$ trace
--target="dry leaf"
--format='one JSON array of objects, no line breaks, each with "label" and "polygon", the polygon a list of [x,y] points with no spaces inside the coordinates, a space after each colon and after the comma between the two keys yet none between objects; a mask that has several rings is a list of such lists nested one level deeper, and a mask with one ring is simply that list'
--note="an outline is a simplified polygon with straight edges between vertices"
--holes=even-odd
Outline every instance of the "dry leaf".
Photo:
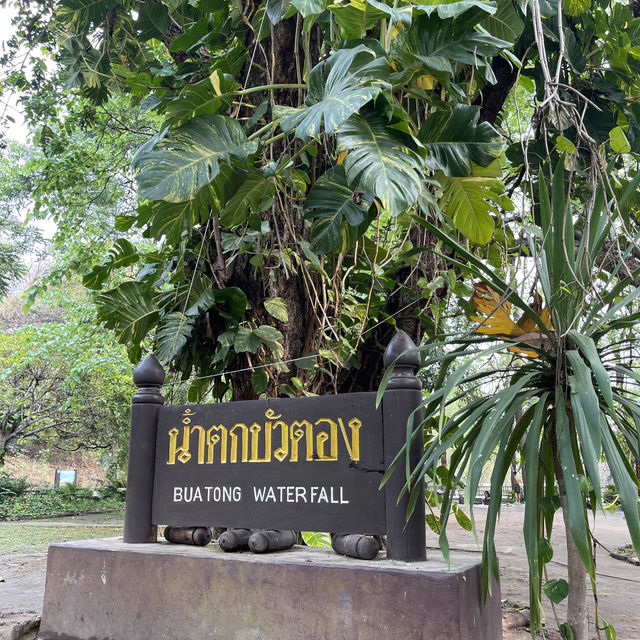
[{"label": "dry leaf", "polygon": [[[494,335],[506,339],[526,343],[545,351],[551,351],[551,342],[532,319],[525,314],[516,322],[511,317],[511,304],[485,283],[478,283],[473,286],[475,290],[473,300],[477,310],[485,316],[470,316],[470,319],[481,324],[475,332],[487,335]],[[541,297],[536,294],[532,307],[540,317],[546,329],[553,331],[549,310],[543,307]],[[535,359],[539,354],[534,351],[523,349],[517,346],[509,347],[510,352],[518,353]]]}]

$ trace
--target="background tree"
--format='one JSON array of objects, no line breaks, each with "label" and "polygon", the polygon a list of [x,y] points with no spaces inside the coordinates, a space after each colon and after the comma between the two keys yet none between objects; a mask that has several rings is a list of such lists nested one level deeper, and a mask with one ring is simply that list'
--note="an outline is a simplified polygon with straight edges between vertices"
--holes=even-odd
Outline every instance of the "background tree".
[{"label": "background tree", "polygon": [[78,304],[77,300],[66,306],[62,321],[22,327],[11,333],[0,333],[0,466],[10,446],[23,446],[41,442],[65,451],[103,449],[114,452],[116,458],[125,451],[128,437],[130,399],[134,389],[124,349],[114,341],[112,333],[95,327],[95,314],[90,306]]}]

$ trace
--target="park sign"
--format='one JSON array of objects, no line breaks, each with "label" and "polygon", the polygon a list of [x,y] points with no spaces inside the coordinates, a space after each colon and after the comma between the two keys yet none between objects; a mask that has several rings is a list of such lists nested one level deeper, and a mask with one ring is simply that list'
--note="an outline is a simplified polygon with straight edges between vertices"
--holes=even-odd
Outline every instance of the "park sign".
[{"label": "park sign", "polygon": [[[405,443],[407,424],[419,425],[416,409],[421,401],[420,383],[413,374],[420,361],[415,352],[405,353],[415,346],[406,334],[398,332],[385,351],[385,366],[395,365],[379,407],[374,393],[357,393],[287,399],[272,399],[164,407],[160,388],[164,381],[164,371],[154,356],[148,356],[134,371],[134,382],[140,388],[133,401],[124,542],[156,542],[156,525],[308,530],[388,535],[388,556],[406,560],[421,560],[425,557],[423,501],[406,523],[407,495],[397,500],[405,481],[403,463],[381,490],[379,485],[385,470]],[[414,465],[421,457],[422,438],[415,438],[409,459]]]},{"label": "park sign", "polygon": [[384,496],[378,489],[384,468],[384,459],[381,418],[375,407],[375,393],[355,393],[336,396],[246,401],[179,407],[161,407],[158,418],[152,521],[157,524],[169,523],[184,526],[214,525],[238,528],[276,528],[302,530],[339,530],[376,534],[385,533]]}]

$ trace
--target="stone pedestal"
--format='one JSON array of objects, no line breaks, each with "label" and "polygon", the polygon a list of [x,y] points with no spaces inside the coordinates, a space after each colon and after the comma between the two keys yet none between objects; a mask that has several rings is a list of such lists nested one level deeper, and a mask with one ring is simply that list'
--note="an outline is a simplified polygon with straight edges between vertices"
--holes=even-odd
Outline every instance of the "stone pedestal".
[{"label": "stone pedestal", "polygon": [[66,543],[50,546],[40,640],[197,640],[212,639],[239,640],[498,640],[502,637],[499,587],[495,587],[484,607],[480,596],[480,556],[452,556],[451,568],[439,560],[407,563],[380,558],[370,562],[341,557],[326,549],[296,547],[288,551],[266,555],[226,554],[215,545],[199,548],[165,543],[132,545],[116,538]]}]

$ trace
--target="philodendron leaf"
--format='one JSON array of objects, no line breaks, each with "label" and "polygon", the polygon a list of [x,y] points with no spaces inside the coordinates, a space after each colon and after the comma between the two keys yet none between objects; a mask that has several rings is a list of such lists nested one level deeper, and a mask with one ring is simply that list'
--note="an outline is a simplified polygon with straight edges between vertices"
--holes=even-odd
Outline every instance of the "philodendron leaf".
[{"label": "philodendron leaf", "polygon": [[115,241],[114,247],[110,250],[108,261],[103,265],[95,266],[89,274],[83,276],[83,285],[90,289],[100,289],[103,284],[112,272],[117,269],[132,265],[138,261],[140,257],[136,249],[130,242],[122,238]]},{"label": "philodendron leaf", "polygon": [[138,8],[138,19],[136,22],[136,29],[140,32],[139,37],[140,41],[144,42],[153,38],[161,39],[166,35],[170,22],[169,11],[167,6],[161,3],[151,2],[145,2]]},{"label": "philodendron leaf", "polygon": [[390,126],[387,117],[372,110],[365,110],[359,114],[353,116],[343,124],[338,133],[338,153],[348,151],[344,161],[347,177],[350,184],[359,184],[363,191],[372,193],[380,199],[384,208],[393,214],[398,214],[414,204],[418,197],[423,179],[422,170],[423,162],[418,152],[418,145],[415,139],[410,135]]},{"label": "philodendron leaf", "polygon": [[497,12],[484,18],[480,23],[490,34],[504,41],[515,42],[520,36],[524,29],[524,22],[520,16],[514,4],[513,0],[497,0]]},{"label": "philodendron leaf", "polygon": [[[228,108],[232,101],[234,92],[241,88],[231,75],[217,71],[198,83],[187,85],[178,97],[166,103],[166,113],[168,118],[178,121],[184,121],[197,116],[219,113]],[[212,84],[215,78],[217,85]]]},{"label": "philodendron leaf", "polygon": [[251,380],[251,385],[254,392],[259,395],[263,393],[266,389],[268,385],[269,379],[267,372],[262,367],[261,369],[257,369],[252,373]]},{"label": "philodendron leaf", "polygon": [[326,253],[336,246],[340,240],[340,230],[344,219],[350,227],[358,227],[363,220],[365,215],[373,200],[372,195],[356,193],[349,185],[343,164],[330,169],[322,176],[318,180],[308,195],[305,205],[305,218],[315,220],[311,230],[311,245],[313,250],[319,253]]},{"label": "philodendron leaf", "polygon": [[167,363],[177,355],[183,348],[191,336],[194,328],[197,317],[193,316],[190,317],[180,312],[175,312],[164,317],[156,334],[156,342],[155,355],[162,363]]},{"label": "philodendron leaf", "polygon": [[376,52],[362,44],[352,49],[340,49],[329,58],[314,67],[310,73],[306,106],[289,112],[282,120],[281,125],[284,131],[296,130],[296,136],[304,140],[318,136],[321,132],[322,122],[326,133],[333,134],[354,113],[379,94],[390,74],[389,64],[383,52]]},{"label": "philodendron leaf", "polygon": [[481,108],[457,103],[451,111],[439,110],[428,116],[419,134],[420,141],[424,144],[428,152],[426,163],[435,170],[441,170],[448,176],[465,177],[472,172],[472,163],[484,167],[500,156],[502,143],[496,130],[487,122],[478,123]]},{"label": "philodendron leaf", "polygon": [[268,313],[282,322],[288,322],[289,318],[289,305],[283,298],[277,297],[269,297],[264,300],[264,306]]},{"label": "philodendron leaf", "polygon": [[169,202],[179,202],[189,200],[201,187],[212,182],[219,173],[221,162],[228,162],[234,158],[244,160],[257,150],[257,143],[248,140],[241,125],[234,119],[218,115],[205,115],[193,119],[167,135],[153,146],[147,146],[135,155],[133,162],[134,168],[140,170],[137,176],[138,196],[152,200],[165,200]]},{"label": "philodendron leaf", "polygon": [[255,171],[248,174],[241,185],[238,187],[236,192],[226,204],[220,213],[220,220],[223,226],[231,228],[236,227],[241,224],[247,219],[250,209],[257,213],[260,209],[261,203],[266,200],[273,197],[275,190],[275,185],[272,179],[266,177],[263,173]]},{"label": "philodendron leaf", "polygon": [[472,165],[473,175],[466,177],[448,177],[441,171],[436,174],[436,178],[443,188],[443,195],[439,203],[441,208],[452,219],[455,226],[460,232],[472,242],[478,244],[487,244],[491,239],[495,226],[492,214],[498,214],[500,209],[512,210],[513,204],[505,193],[502,181],[495,177],[494,165],[498,165],[499,170],[499,163],[496,159],[488,168],[482,168]]},{"label": "philodendron leaf", "polygon": [[154,302],[151,291],[144,283],[129,281],[122,283],[117,287],[98,296],[96,302],[98,313],[98,319],[105,323],[106,327],[114,330],[117,339],[120,343],[128,345],[130,359],[135,363],[139,360],[141,351],[140,344],[159,319],[159,311]]},{"label": "philodendron leaf", "polygon": [[567,581],[563,579],[559,579],[557,580],[549,580],[544,586],[544,593],[553,603],[557,604],[563,601],[567,597],[569,589]]}]

